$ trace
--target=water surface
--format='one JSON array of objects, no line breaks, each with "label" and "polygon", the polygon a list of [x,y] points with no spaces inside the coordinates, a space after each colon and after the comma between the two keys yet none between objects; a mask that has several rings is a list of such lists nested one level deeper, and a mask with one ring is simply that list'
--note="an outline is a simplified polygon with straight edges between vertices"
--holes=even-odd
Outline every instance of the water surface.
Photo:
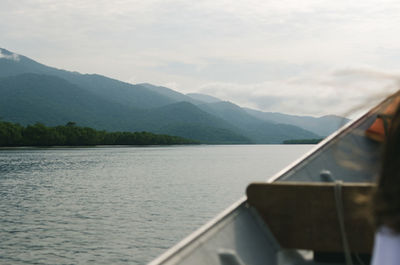
[{"label": "water surface", "polygon": [[238,145],[236,146],[207,146],[87,148],[25,149],[0,150],[0,264],[145,264],[160,254],[196,229],[244,195],[247,184],[252,181],[264,181],[312,147],[301,145]]}]

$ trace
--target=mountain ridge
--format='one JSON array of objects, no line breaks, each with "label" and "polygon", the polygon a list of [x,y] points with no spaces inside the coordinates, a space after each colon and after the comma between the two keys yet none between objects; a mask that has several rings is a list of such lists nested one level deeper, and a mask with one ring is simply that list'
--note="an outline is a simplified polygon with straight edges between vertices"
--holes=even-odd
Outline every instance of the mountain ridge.
[{"label": "mountain ridge", "polygon": [[92,126],[97,129],[138,131],[143,130],[156,133],[164,133],[189,138],[207,143],[281,143],[285,140],[304,138],[317,138],[317,134],[293,124],[281,124],[272,119],[267,119],[263,112],[242,108],[234,103],[221,101],[217,98],[203,94],[185,95],[169,88],[150,84],[131,84],[96,74],[81,74],[47,66],[22,55],[18,55],[7,50],[0,48],[0,91],[2,95],[0,110],[0,117],[15,122],[23,123],[40,121],[47,125],[60,125],[71,120],[85,126]]}]

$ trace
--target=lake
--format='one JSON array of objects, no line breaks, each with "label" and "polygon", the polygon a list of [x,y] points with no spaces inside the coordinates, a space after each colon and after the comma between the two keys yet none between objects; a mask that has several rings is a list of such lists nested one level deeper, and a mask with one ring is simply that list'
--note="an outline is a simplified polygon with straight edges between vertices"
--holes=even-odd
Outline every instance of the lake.
[{"label": "lake", "polygon": [[198,146],[142,147],[53,148],[45,149],[18,149],[0,150],[0,264],[145,264],[165,251],[244,195],[247,184],[253,181],[264,181],[311,149],[312,145],[200,145]]}]

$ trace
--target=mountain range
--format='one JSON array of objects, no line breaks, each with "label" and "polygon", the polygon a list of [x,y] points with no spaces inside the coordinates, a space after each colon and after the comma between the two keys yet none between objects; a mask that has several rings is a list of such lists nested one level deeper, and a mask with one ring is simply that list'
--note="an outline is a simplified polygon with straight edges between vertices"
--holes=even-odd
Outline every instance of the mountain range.
[{"label": "mountain range", "polygon": [[250,143],[259,144],[268,144],[281,143],[285,140],[319,138],[329,135],[349,120],[336,116],[313,117],[303,116],[296,116],[278,113],[269,113],[241,107],[235,104],[205,94],[183,94],[165,87],[148,84],[131,84],[96,74],[83,74],[62,70],[44,65],[22,55],[16,54],[5,49],[0,49],[0,116],[2,120],[14,122],[24,125],[39,122],[49,126],[62,125],[72,121],[80,125],[108,131],[146,131],[180,136],[200,141],[204,143],[227,144],[235,143],[240,144]]}]

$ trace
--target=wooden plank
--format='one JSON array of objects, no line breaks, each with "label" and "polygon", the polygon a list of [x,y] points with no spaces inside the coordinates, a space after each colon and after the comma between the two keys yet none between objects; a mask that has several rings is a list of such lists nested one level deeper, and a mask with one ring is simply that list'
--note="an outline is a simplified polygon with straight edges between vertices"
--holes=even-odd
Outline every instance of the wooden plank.
[{"label": "wooden plank", "polygon": [[[343,249],[339,221],[337,214],[333,183],[313,183],[275,182],[273,183],[254,183],[249,185],[247,189],[248,202],[251,206],[255,207],[283,248],[306,249],[324,252],[342,252]],[[344,183],[342,187],[342,195],[344,211],[344,220],[347,237],[351,251],[358,253],[371,253],[374,235],[373,227],[365,216],[366,202],[357,202],[358,195],[367,196],[372,192],[374,185],[365,183]]]}]

